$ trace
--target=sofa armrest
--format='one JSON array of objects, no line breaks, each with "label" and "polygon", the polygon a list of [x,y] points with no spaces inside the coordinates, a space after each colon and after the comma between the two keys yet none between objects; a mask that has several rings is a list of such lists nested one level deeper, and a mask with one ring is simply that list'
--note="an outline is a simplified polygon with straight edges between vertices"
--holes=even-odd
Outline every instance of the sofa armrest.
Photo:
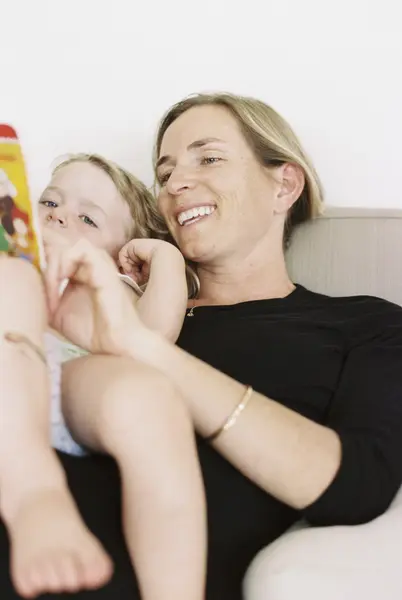
[{"label": "sofa armrest", "polygon": [[402,579],[400,575],[402,564],[402,490],[389,510],[383,515],[367,524],[350,527],[341,526],[322,528],[299,527],[291,530],[257,555],[249,569],[244,582],[244,600],[327,600],[356,600],[356,598],[398,600],[402,599]]}]

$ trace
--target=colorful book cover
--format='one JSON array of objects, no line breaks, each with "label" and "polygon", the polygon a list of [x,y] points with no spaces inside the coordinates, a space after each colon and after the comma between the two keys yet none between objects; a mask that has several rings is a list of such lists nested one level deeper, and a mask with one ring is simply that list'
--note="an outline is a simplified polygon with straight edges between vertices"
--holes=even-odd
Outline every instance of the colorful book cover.
[{"label": "colorful book cover", "polygon": [[38,227],[37,206],[31,203],[25,167],[20,144],[16,132],[10,125],[0,124],[0,252],[4,252],[10,255],[27,259],[39,268],[44,267],[43,250]]}]

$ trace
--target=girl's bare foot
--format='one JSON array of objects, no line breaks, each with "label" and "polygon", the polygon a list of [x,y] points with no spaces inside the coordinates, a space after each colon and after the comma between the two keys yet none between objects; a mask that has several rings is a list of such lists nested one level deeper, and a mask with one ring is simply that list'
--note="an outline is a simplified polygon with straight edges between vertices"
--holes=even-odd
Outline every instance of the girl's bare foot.
[{"label": "girl's bare foot", "polygon": [[19,594],[27,598],[33,598],[45,592],[61,593],[101,587],[110,579],[112,572],[112,562],[98,541],[84,525],[67,489],[44,489],[27,495],[14,513],[12,519],[7,520],[7,526],[11,542],[11,574],[15,587]]}]

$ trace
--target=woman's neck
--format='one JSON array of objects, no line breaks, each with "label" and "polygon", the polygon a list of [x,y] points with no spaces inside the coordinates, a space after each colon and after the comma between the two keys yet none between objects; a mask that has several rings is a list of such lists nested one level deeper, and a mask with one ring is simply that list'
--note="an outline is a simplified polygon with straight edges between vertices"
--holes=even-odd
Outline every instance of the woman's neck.
[{"label": "woman's neck", "polygon": [[200,291],[198,298],[194,301],[194,305],[213,304],[223,305],[228,304],[234,304],[250,300],[277,298],[285,297],[291,293],[295,287],[289,277],[283,257],[279,257],[275,260],[256,264],[239,263],[235,265],[215,266],[207,265],[199,266],[197,271],[200,282]]}]

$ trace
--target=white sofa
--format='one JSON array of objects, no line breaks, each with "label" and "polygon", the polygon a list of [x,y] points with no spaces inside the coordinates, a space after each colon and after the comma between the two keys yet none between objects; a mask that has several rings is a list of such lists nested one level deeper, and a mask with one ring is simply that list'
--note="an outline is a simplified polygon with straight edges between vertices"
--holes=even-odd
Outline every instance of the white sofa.
[{"label": "white sofa", "polygon": [[[300,522],[275,542],[260,552],[251,565],[244,581],[244,595],[247,600],[402,600],[402,488],[386,513],[368,524],[353,527],[341,526],[322,528],[311,528]],[[382,297],[402,305],[402,210],[328,208],[320,219],[298,228],[287,257],[292,278],[313,290],[333,295],[369,294]]]}]

